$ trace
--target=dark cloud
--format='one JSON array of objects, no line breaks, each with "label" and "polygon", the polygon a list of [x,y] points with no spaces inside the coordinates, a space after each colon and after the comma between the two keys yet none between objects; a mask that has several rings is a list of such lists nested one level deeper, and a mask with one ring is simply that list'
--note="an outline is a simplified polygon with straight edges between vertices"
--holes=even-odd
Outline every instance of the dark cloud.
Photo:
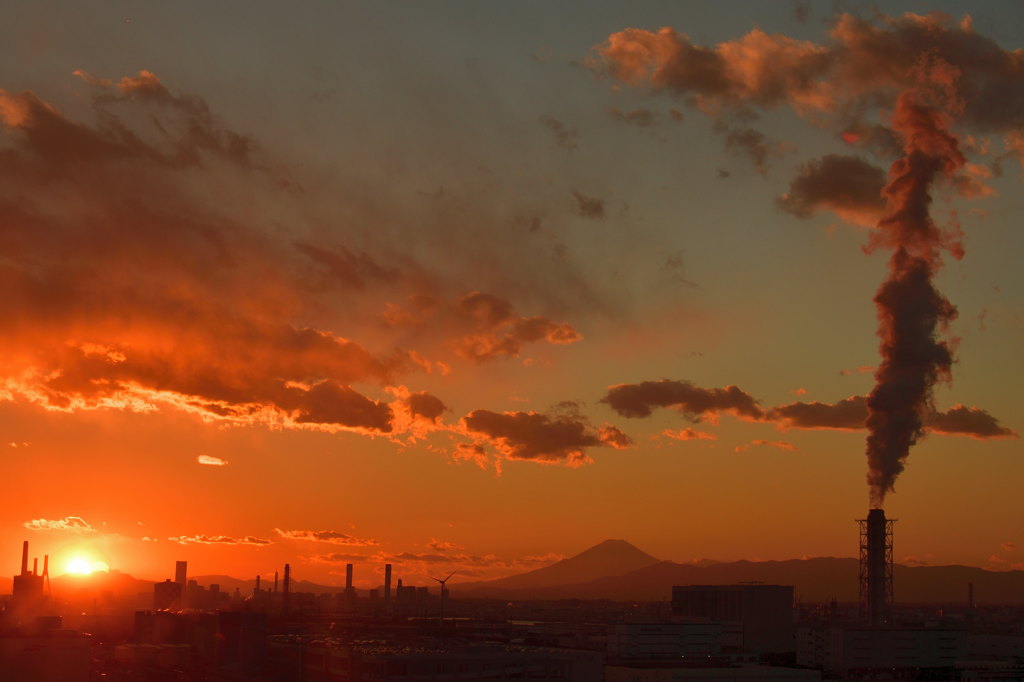
[{"label": "dark cloud", "polygon": [[574,209],[577,214],[582,217],[592,219],[603,219],[606,214],[606,204],[604,200],[596,197],[592,197],[577,191],[573,190],[572,194],[575,202]]},{"label": "dark cloud", "polygon": [[[865,396],[851,396],[835,403],[811,402],[796,402],[772,408],[766,411],[765,420],[777,424],[780,428],[854,430],[865,430],[868,411]],[[946,411],[936,411],[924,417],[922,430],[943,435],[963,435],[982,440],[1019,437],[1015,431],[1001,425],[995,417],[981,408],[958,405]]]},{"label": "dark cloud", "polygon": [[[602,400],[624,417],[649,417],[656,407],[673,407],[694,419],[726,412],[751,420],[774,424],[780,429],[861,431],[865,429],[868,416],[867,402],[864,396],[854,395],[834,403],[814,401],[798,401],[765,409],[759,408],[759,402],[733,385],[724,389],[703,389],[681,381],[662,381],[613,386]],[[981,440],[1018,437],[1016,432],[1000,424],[996,418],[983,409],[959,405],[945,412],[936,411],[925,418],[925,430],[944,435],[965,435]],[[678,440],[715,439],[715,435],[686,428],[678,431],[664,430],[661,435]]]},{"label": "dark cloud", "polygon": [[609,445],[619,448],[627,446],[630,441],[623,433],[614,427],[607,426],[597,431],[583,418],[566,415],[548,415],[535,412],[507,412],[499,413],[486,410],[475,410],[463,418],[462,425],[466,434],[477,439],[483,439],[506,458],[512,460],[522,460],[578,466],[592,461],[585,453],[588,448]]},{"label": "dark cloud", "polygon": [[639,108],[626,112],[624,112],[616,108],[609,108],[607,112],[610,117],[617,121],[642,128],[647,128],[657,124],[657,115],[652,111],[643,108]]},{"label": "dark cloud", "polygon": [[792,9],[794,18],[801,23],[806,23],[811,15],[812,13],[812,7],[809,0],[793,0]]},{"label": "dark cloud", "polygon": [[798,174],[791,182],[789,191],[778,199],[777,204],[782,210],[800,218],[809,218],[819,211],[828,210],[847,221],[874,228],[883,214],[886,204],[881,192],[885,184],[885,174],[883,170],[855,156],[830,154],[805,163]]},{"label": "dark cloud", "polygon": [[326,249],[304,242],[296,242],[295,247],[317,265],[333,280],[347,287],[358,290],[363,290],[368,282],[392,282],[399,276],[398,270],[381,266],[366,252],[354,252],[344,247],[338,247],[334,249]]},{"label": "dark cloud", "polygon": [[768,170],[768,159],[772,151],[771,146],[762,132],[749,128],[737,130],[728,130],[725,134],[725,143],[727,148],[749,159],[753,164],[756,170],[762,175],[766,175]]},{"label": "dark cloud", "polygon": [[509,302],[493,295],[479,292],[474,292],[461,297],[456,306],[457,315],[473,324],[473,329],[457,339],[455,350],[462,357],[479,362],[501,357],[518,357],[525,344],[544,340],[551,344],[562,345],[575,343],[583,337],[568,323],[557,323],[541,316],[523,317],[518,316]]},{"label": "dark cloud", "polygon": [[412,414],[434,423],[440,418],[442,414],[446,411],[447,407],[440,399],[424,391],[412,393],[408,398],[409,408]]},{"label": "dark cloud", "polygon": [[852,396],[833,404],[815,401],[811,402],[796,402],[772,408],[766,412],[766,419],[784,428],[858,430],[864,429],[867,416],[867,407],[863,396]]},{"label": "dark cloud", "polygon": [[[392,409],[385,403],[369,399],[348,386],[341,385],[330,381],[325,381],[315,385],[308,389],[285,388],[282,396],[288,396],[278,403],[289,412],[296,411],[295,421],[300,424],[335,425],[356,428],[362,428],[372,432],[388,433],[392,431]],[[295,398],[295,403],[290,402],[289,398]]]},{"label": "dark cloud", "polygon": [[539,118],[541,122],[554,136],[557,144],[561,147],[569,151],[573,151],[577,149],[577,144],[578,132],[574,126],[568,125],[549,115],[545,115]]},{"label": "dark cloud", "polygon": [[651,415],[653,408],[672,407],[697,420],[705,416],[725,412],[751,419],[760,419],[764,414],[754,398],[735,386],[707,389],[698,387],[687,381],[661,380],[644,382],[637,384],[624,384],[610,387],[607,394],[601,401],[607,404],[620,415],[627,417],[646,417]]},{"label": "dark cloud", "polygon": [[1017,432],[999,424],[998,420],[986,411],[980,408],[957,405],[949,410],[935,414],[928,424],[929,431],[949,435],[963,435],[981,440],[1007,438],[1019,438]]}]

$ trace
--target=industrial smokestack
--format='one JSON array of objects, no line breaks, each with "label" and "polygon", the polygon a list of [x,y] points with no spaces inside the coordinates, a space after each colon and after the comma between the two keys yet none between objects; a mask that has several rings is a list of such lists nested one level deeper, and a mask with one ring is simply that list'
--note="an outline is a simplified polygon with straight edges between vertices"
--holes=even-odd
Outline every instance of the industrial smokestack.
[{"label": "industrial smokestack", "polygon": [[282,604],[283,613],[287,616],[289,608],[290,575],[290,564],[286,563],[284,567],[283,589]]},{"label": "industrial smokestack", "polygon": [[391,599],[392,565],[389,563],[385,565],[385,573],[384,596],[384,600],[385,604],[389,604]]},{"label": "industrial smokestack", "polygon": [[260,575],[257,575],[256,578],[255,591],[257,594],[260,590],[260,588],[261,582]]},{"label": "industrial smokestack", "polygon": [[893,588],[893,535],[892,528],[895,520],[887,520],[883,509],[875,508],[870,510],[867,519],[859,520],[860,530],[860,599],[861,615],[874,627],[891,624],[892,620]]},{"label": "industrial smokestack", "polygon": [[20,574],[23,575],[27,574],[29,546],[29,542],[27,540],[23,542],[23,550],[21,564],[21,569]]},{"label": "industrial smokestack", "polygon": [[274,593],[278,593],[278,571],[275,570],[274,577],[274,584],[273,589]]},{"label": "industrial smokestack", "polygon": [[32,574],[35,575],[39,575],[38,568],[38,557],[33,558],[33,569]]},{"label": "industrial smokestack", "polygon": [[351,591],[353,586],[353,564],[349,562],[346,566],[346,591]]}]

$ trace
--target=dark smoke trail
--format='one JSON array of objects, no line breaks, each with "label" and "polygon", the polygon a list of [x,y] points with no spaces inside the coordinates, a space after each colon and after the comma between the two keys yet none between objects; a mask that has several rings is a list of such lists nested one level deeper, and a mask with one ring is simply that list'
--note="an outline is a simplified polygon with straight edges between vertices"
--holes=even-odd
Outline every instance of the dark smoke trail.
[{"label": "dark smoke trail", "polygon": [[930,188],[937,175],[952,173],[966,162],[953,135],[946,129],[945,116],[940,110],[917,102],[914,92],[900,95],[893,117],[893,129],[903,137],[905,155],[890,167],[889,182],[883,191],[888,203],[887,216],[880,222],[875,244],[893,248],[889,276],[874,298],[878,310],[881,363],[875,375],[877,384],[868,398],[867,439],[868,479],[872,508],[880,507],[902,469],[910,448],[923,433],[924,418],[932,408],[932,390],[937,379],[949,377],[953,356],[949,345],[935,334],[957,316],[956,308],[933,287],[932,276],[941,265],[940,250],[946,248],[959,258],[963,252],[955,237],[939,230],[929,216]]}]

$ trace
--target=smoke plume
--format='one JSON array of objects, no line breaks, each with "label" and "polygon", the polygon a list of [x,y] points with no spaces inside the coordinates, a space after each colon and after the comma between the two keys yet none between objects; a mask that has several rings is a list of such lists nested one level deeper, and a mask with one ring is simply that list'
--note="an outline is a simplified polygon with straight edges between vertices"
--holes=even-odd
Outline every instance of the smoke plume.
[{"label": "smoke plume", "polygon": [[932,410],[932,397],[935,380],[949,377],[953,356],[949,344],[936,336],[956,315],[956,308],[936,290],[932,278],[941,264],[940,252],[944,247],[959,258],[963,252],[954,235],[946,234],[937,227],[929,215],[930,188],[939,175],[950,175],[965,163],[956,139],[947,129],[947,114],[926,102],[922,91],[907,91],[898,98],[891,125],[904,141],[904,156],[891,165],[888,184],[883,190],[888,209],[872,242],[894,249],[889,262],[889,275],[874,298],[879,318],[881,364],[875,372],[876,386],[868,397],[867,437],[868,479],[872,507],[881,507],[897,476],[902,472],[909,449],[923,435],[925,419]]}]

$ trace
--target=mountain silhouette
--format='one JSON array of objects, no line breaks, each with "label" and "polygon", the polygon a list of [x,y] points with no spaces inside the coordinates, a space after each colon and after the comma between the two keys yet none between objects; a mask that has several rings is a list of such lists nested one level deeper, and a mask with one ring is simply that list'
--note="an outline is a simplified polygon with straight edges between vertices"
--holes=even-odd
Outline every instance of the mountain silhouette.
[{"label": "mountain silhouette", "polygon": [[459,584],[457,588],[460,594],[481,591],[500,593],[510,591],[545,589],[575,584],[628,574],[639,569],[658,564],[660,560],[640,550],[624,540],[609,539],[578,554],[545,567],[520,574],[490,581]]},{"label": "mountain silhouette", "polygon": [[[794,585],[796,600],[811,603],[823,603],[835,599],[841,602],[856,602],[858,598],[858,560],[853,558],[815,558],[779,561],[745,561],[714,563],[682,564],[669,561],[656,562],[624,574],[611,574],[589,580],[567,575],[565,565],[577,556],[546,568],[551,569],[562,565],[555,580],[545,583],[536,579],[545,569],[493,581],[458,586],[458,596],[514,599],[607,599],[627,601],[664,601],[670,599],[673,585],[714,585],[752,583]],[[968,584],[973,582],[975,599],[978,605],[1024,605],[1024,571],[990,571],[970,566],[911,566],[895,565],[894,570],[895,602],[907,604],[966,604]]]}]

